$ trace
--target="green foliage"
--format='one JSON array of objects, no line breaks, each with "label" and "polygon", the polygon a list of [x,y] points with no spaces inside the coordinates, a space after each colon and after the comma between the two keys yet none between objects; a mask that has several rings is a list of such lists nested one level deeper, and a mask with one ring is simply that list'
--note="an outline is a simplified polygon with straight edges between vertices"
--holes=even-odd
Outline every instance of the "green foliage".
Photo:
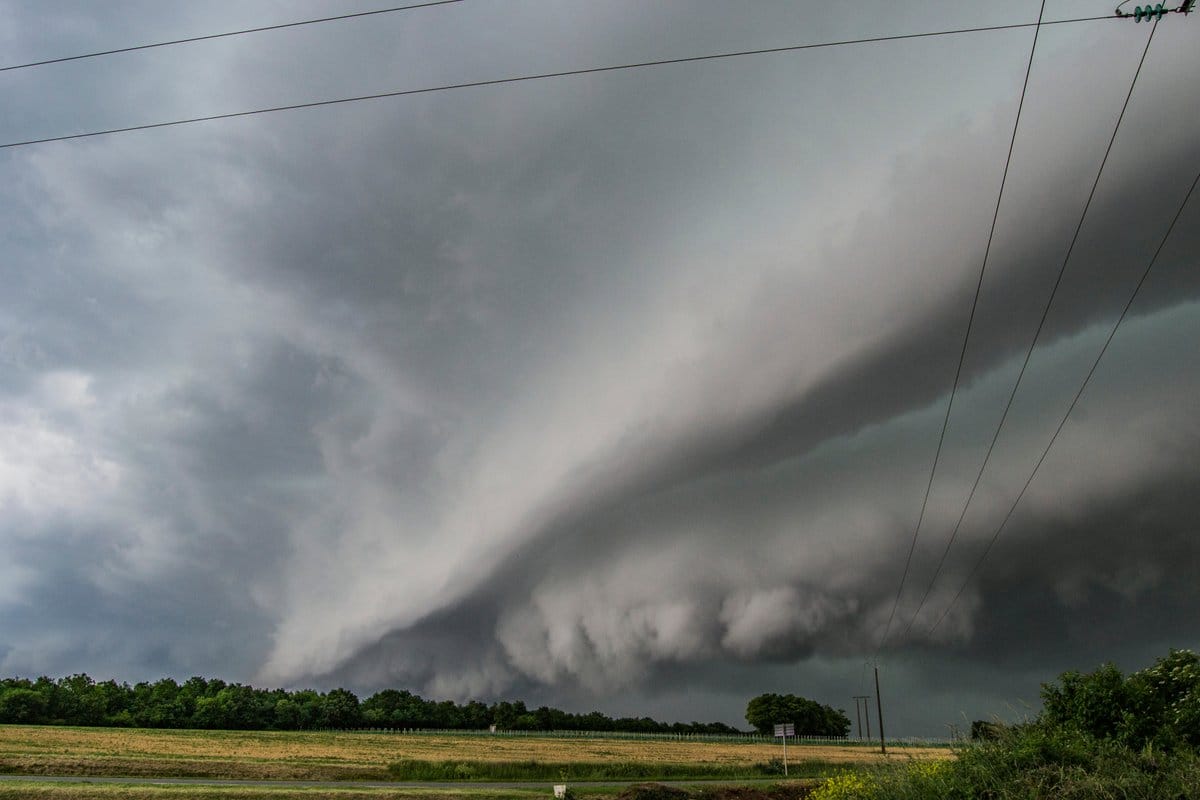
[{"label": "green foliage", "polygon": [[1200,748],[1200,657],[1188,650],[1172,650],[1169,655],[1156,661],[1155,665],[1125,677],[1113,664],[1106,664],[1091,673],[1066,672],[1057,683],[1043,685],[1042,694],[1044,705],[1042,719],[1046,724],[1074,729],[1099,739],[1110,739],[1136,749],[1149,745],[1162,749]]},{"label": "green foliage", "polygon": [[42,694],[30,688],[15,687],[4,690],[0,695],[0,720],[21,724],[37,723],[45,719],[49,703]]},{"label": "green foliage", "polygon": [[993,740],[997,739],[1004,733],[1006,726],[1001,723],[983,720],[976,720],[972,722],[970,730],[970,739],[974,741]]},{"label": "green foliage", "polygon": [[772,758],[758,766],[766,774],[777,776],[783,776],[785,773],[785,765],[782,758]]},{"label": "green foliage", "polygon": [[1122,798],[1126,800],[1200,800],[1200,659],[1189,651],[1173,651],[1150,667],[1127,676],[1108,663],[1091,673],[1068,672],[1043,687],[1044,710],[1034,722],[1008,727],[979,722],[972,726],[972,743],[959,747],[956,759],[938,762],[914,761],[902,765],[834,774],[822,782],[812,793],[811,800],[1029,800]]},{"label": "green foliage", "polygon": [[340,729],[356,728],[362,725],[362,717],[358,698],[350,691],[338,688],[329,692],[321,701],[321,715],[320,719],[321,727]]},{"label": "green foliage", "polygon": [[866,771],[848,771],[844,770],[824,779],[813,791],[809,796],[809,800],[865,800],[877,797],[879,789],[873,774]]},{"label": "green foliage", "polygon": [[978,797],[993,800],[1107,800],[1114,797],[1129,800],[1186,800],[1200,797],[1200,758],[1189,752],[1164,753],[1151,748],[1137,751],[1110,740],[1098,740],[1076,730],[1036,723],[1003,731],[996,740],[962,746],[955,759],[939,761],[917,760],[870,769],[836,773],[822,781],[810,795],[810,800],[967,800]]},{"label": "green foliage", "polygon": [[757,696],[749,701],[745,718],[758,732],[768,735],[772,733],[774,724],[794,723],[797,735],[845,737],[851,729],[850,719],[842,711],[793,694],[782,695],[769,693]]},{"label": "green foliage", "polygon": [[20,678],[0,679],[0,723],[228,730],[290,730],[379,728],[398,729],[485,729],[494,724],[505,730],[547,731],[552,730],[684,734],[740,734],[736,729],[722,723],[662,723],[647,717],[614,719],[600,713],[574,714],[545,706],[530,711],[523,702],[500,702],[489,705],[474,700],[462,705],[449,701],[431,701],[404,690],[384,689],[362,702],[348,689],[338,688],[329,692],[270,690],[194,677],[181,684],[168,677],[154,683],[123,684],[110,681],[98,683],[83,673],[55,680],[43,676],[35,681]]}]

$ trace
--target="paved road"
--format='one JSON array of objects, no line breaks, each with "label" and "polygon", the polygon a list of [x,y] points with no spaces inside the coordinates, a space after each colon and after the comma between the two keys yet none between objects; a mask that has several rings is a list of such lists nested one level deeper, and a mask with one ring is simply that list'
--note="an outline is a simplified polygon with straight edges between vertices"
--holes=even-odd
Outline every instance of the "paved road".
[{"label": "paved road", "polygon": [[[366,782],[360,781],[315,781],[249,780],[173,777],[98,777],[76,776],[14,775],[0,775],[0,783],[20,781],[54,783],[120,784],[177,786],[181,785],[278,788],[365,789],[432,789],[445,790],[454,788],[496,790],[519,789],[545,789],[549,796],[552,783],[540,781],[516,782],[484,782],[462,781],[427,782],[395,781]],[[707,785],[742,785],[758,783],[776,783],[782,778],[758,778],[760,779],[728,780],[653,781],[657,783],[674,786]],[[624,786],[652,781],[642,780],[574,781],[572,785]]]}]

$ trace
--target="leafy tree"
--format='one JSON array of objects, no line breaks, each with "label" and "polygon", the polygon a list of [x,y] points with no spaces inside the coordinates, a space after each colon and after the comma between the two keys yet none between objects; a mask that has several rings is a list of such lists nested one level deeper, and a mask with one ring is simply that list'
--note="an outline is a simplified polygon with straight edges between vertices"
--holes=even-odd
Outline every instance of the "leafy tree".
[{"label": "leafy tree", "polygon": [[98,686],[87,674],[77,674],[59,680],[60,693],[59,697],[60,707],[55,716],[73,724],[82,725],[102,725],[108,713],[108,699],[107,686]]},{"label": "leafy tree", "polygon": [[515,719],[512,725],[512,729],[516,730],[531,731],[538,730],[539,726],[537,718],[535,714],[527,713],[519,716]]},{"label": "leafy tree", "polygon": [[521,701],[514,702],[502,701],[492,706],[492,713],[494,722],[501,730],[514,729],[518,718],[528,713],[525,703]]},{"label": "leafy tree", "polygon": [[746,720],[761,734],[772,734],[775,724],[794,723],[797,735],[810,735],[840,737],[848,734],[851,724],[843,711],[791,694],[783,695],[768,693],[752,698],[747,705]]},{"label": "leafy tree", "polygon": [[597,711],[579,715],[543,705],[532,712],[523,702],[502,701],[489,705],[476,701],[460,704],[450,701],[431,701],[405,690],[384,689],[361,703],[351,692],[341,688],[323,695],[311,690],[267,690],[194,676],[181,684],[170,678],[132,685],[111,680],[97,682],[84,673],[54,680],[45,676],[34,680],[15,678],[0,679],[0,722],[130,727],[279,730],[304,730],[319,727],[352,728],[364,725],[403,728],[457,728],[484,729],[493,724],[503,729],[703,733],[739,733],[723,723],[662,723],[647,717],[614,719]]},{"label": "leafy tree", "polygon": [[437,727],[432,704],[406,690],[385,689],[375,694],[362,703],[361,708],[364,721],[368,724],[385,727],[412,728],[422,728]]},{"label": "leafy tree", "polygon": [[1121,672],[1114,664],[1106,663],[1092,673],[1087,674],[1071,671],[1060,674],[1060,685],[1044,685],[1042,691],[1045,719],[1053,724],[1074,726],[1098,738],[1116,737],[1122,725],[1123,711],[1131,705],[1129,689]]},{"label": "leafy tree", "polygon": [[302,690],[292,693],[291,698],[299,708],[299,714],[302,721],[302,729],[310,729],[318,726],[321,713],[322,697],[316,692],[312,690]]},{"label": "leafy tree", "polygon": [[323,727],[339,729],[354,728],[362,725],[363,720],[358,697],[342,687],[331,691],[321,700],[321,722]]},{"label": "leafy tree", "polygon": [[32,688],[19,687],[6,689],[0,693],[0,723],[25,724],[40,724],[46,722],[49,703],[46,697],[40,692]]},{"label": "leafy tree", "polygon": [[471,701],[462,707],[461,715],[463,727],[476,730],[488,728],[492,722],[492,718],[487,705],[478,701]]},{"label": "leafy tree", "polygon": [[1126,677],[1113,664],[1104,664],[1092,673],[1064,672],[1056,683],[1044,684],[1042,688],[1043,708],[1041,719],[1045,724],[1072,729],[1098,739],[1110,739],[1134,748],[1140,748],[1148,744],[1167,749],[1178,747],[1200,748],[1200,657],[1188,650],[1171,650],[1168,656],[1158,659],[1154,665]]}]

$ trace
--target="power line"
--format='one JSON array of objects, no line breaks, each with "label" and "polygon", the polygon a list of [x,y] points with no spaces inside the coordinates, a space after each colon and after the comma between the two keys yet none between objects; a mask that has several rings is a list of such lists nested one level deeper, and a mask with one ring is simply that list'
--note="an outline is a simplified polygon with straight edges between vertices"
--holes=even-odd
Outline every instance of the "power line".
[{"label": "power line", "polygon": [[1094,197],[1127,109],[1158,24],[1156,19],[1149,35],[1099,168],[1054,284],[1012,389],[962,510],[920,604],[906,628],[906,633],[911,629],[929,596],[960,530],[1004,426],[1061,283]]},{"label": "power line", "polygon": [[1007,525],[1025,493],[1033,481],[1047,456],[1096,371],[1098,366],[1143,286],[1200,181],[1198,172],[1167,230],[1105,342],[1092,364],[1090,369],[1025,483],[982,553],[947,607],[928,631],[929,636],[934,633],[960,598],[966,587],[989,555],[993,546]]},{"label": "power line", "polygon": [[0,67],[0,72],[13,71],[54,64],[177,45],[284,29],[398,12],[442,5],[459,3],[463,0],[433,0],[422,3],[374,10],[272,25],[249,28],[214,34],[203,35],[147,44],[112,49]]},{"label": "power line", "polygon": [[[285,105],[237,112],[225,113],[20,141],[0,144],[0,150],[47,143],[191,124],[202,122],[381,99],[566,77],[643,68],[817,49],[964,34],[1018,29],[1032,27],[1039,23],[1014,23],[1011,24],[864,38],[693,56],[560,71],[474,81]],[[1041,25],[1066,24],[1119,18],[1111,15],[1074,18],[1041,23]]]},{"label": "power line", "polygon": [[959,383],[981,291],[1003,197],[1029,81],[1041,23],[1045,8],[1045,0],[1042,1],[1024,76],[1023,83],[997,199],[980,270],[956,368],[952,389],[943,420],[919,515],[891,612],[879,645],[876,650],[876,657],[886,644],[911,566],[912,559],[926,511]]}]

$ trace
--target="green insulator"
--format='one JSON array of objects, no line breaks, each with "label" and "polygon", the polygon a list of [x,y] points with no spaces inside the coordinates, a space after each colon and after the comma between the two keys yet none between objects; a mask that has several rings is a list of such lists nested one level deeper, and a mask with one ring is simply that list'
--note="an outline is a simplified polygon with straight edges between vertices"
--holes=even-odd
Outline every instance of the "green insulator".
[{"label": "green insulator", "polygon": [[1164,4],[1161,2],[1154,6],[1148,5],[1144,7],[1138,5],[1135,9],[1135,23],[1140,23],[1142,18],[1150,19],[1156,17],[1161,20],[1162,16],[1168,11],[1164,8]]}]

